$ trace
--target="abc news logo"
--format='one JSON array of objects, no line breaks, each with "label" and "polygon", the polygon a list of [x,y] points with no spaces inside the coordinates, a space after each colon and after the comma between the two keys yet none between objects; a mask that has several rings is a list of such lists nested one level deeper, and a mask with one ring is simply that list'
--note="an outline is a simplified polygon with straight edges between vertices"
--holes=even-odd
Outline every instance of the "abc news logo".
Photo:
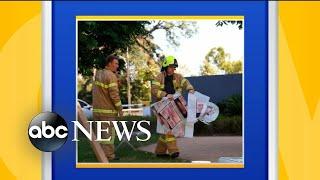
[{"label": "abc news logo", "polygon": [[41,113],[34,117],[29,125],[28,133],[31,143],[38,149],[42,151],[48,152],[52,152],[57,150],[62,147],[65,143],[67,139],[68,135],[68,130],[67,125],[65,121],[62,117],[55,113],[49,112],[43,112],[45,113]]},{"label": "abc news logo", "polygon": [[[62,117],[55,113],[49,112],[45,112],[39,114],[33,118],[29,126],[28,132],[29,138],[32,144],[38,149],[42,151],[48,152],[52,152],[57,150],[63,146],[67,140],[68,136],[68,129],[67,124]],[[102,123],[113,126],[115,130],[115,134],[120,141],[124,138],[130,142],[134,128],[138,129],[143,137],[135,136],[137,141],[148,141],[151,137],[151,132],[141,124],[145,124],[150,127],[150,121],[142,120],[139,121],[131,121],[131,130],[127,125],[127,121],[88,121],[90,129],[88,132],[78,121],[72,121],[74,125],[74,139],[71,141],[79,141],[77,138],[77,130],[79,130],[91,141],[110,141],[110,137],[108,138],[102,138],[102,132],[108,133],[112,130],[108,128],[102,128]],[[94,122],[97,126],[96,139],[93,139],[93,133],[92,128]],[[120,125],[122,128],[121,130]]]}]

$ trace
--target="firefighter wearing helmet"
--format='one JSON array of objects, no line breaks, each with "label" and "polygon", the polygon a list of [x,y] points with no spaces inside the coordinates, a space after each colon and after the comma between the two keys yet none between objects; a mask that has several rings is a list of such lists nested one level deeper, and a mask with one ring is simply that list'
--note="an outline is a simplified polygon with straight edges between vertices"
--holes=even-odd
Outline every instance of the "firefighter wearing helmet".
[{"label": "firefighter wearing helmet", "polygon": [[[178,62],[174,56],[167,56],[164,61],[162,65],[161,71],[152,82],[152,88],[151,86],[152,96],[155,97],[159,102],[164,96],[173,101],[173,95],[177,92],[182,93],[183,90],[189,91],[190,93],[194,93],[194,89],[190,82],[180,74],[176,73],[175,74],[175,70],[178,66]],[[179,156],[179,150],[177,146],[176,138],[171,134],[167,134],[163,135],[160,135],[157,144],[155,151],[156,155],[161,157],[162,156],[169,156],[175,158]]]}]

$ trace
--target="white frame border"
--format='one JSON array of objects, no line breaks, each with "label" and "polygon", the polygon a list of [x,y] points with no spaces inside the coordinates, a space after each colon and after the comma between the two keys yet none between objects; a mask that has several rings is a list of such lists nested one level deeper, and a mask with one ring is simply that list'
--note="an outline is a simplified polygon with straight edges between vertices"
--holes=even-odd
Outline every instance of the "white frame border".
[{"label": "white frame border", "polygon": [[278,138],[277,140],[278,134],[278,1],[269,1],[268,4],[268,64],[268,180],[278,180]]},{"label": "white frame border", "polygon": [[[42,57],[42,84],[42,111],[44,112],[48,111],[52,111],[52,1],[43,1],[42,4]],[[42,180],[52,180],[52,152],[42,152]]]}]

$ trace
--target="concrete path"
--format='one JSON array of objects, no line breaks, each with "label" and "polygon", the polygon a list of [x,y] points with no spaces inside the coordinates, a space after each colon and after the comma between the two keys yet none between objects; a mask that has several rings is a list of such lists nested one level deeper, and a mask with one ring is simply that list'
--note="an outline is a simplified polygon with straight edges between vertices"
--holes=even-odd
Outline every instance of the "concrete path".
[{"label": "concrete path", "polygon": [[[242,136],[211,136],[209,137],[205,137],[183,138],[178,138],[177,140],[180,151],[180,158],[192,161],[206,161],[217,162],[220,157],[242,157]],[[151,152],[153,153],[155,148],[156,144],[151,144],[151,145],[140,147],[139,150]]]}]

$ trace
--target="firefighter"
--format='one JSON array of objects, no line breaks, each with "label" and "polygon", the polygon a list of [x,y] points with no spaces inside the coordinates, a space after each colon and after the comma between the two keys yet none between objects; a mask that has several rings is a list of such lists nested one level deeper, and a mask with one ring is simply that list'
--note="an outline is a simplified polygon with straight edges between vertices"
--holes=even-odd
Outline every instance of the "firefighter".
[{"label": "firefighter", "polygon": [[[152,82],[152,88],[151,86],[152,96],[155,97],[159,102],[164,96],[173,101],[173,95],[177,92],[182,93],[182,90],[186,90],[190,92],[190,93],[194,93],[194,89],[187,79],[182,76],[181,74],[175,73],[175,69],[178,67],[178,63],[175,57],[171,56],[167,56],[164,61],[162,65],[161,72]],[[155,153],[158,157],[170,156],[171,158],[175,158],[179,156],[179,150],[177,146],[176,138],[171,134],[166,134],[164,135],[160,135],[156,146]],[[167,153],[168,150],[168,155]]]},{"label": "firefighter", "polygon": [[[122,116],[122,106],[119,93],[118,83],[118,79],[116,75],[117,70],[119,66],[118,57],[111,55],[105,59],[104,64],[104,69],[97,71],[94,79],[92,95],[93,97],[93,117],[95,121],[113,121],[118,116]],[[109,139],[100,141],[100,145],[101,145],[106,157],[110,160],[116,160],[114,147],[115,131],[111,122],[110,126],[106,123],[101,123],[103,129],[109,129],[109,132],[103,131],[102,134],[102,139]],[[109,138],[111,137],[111,141]]]}]

